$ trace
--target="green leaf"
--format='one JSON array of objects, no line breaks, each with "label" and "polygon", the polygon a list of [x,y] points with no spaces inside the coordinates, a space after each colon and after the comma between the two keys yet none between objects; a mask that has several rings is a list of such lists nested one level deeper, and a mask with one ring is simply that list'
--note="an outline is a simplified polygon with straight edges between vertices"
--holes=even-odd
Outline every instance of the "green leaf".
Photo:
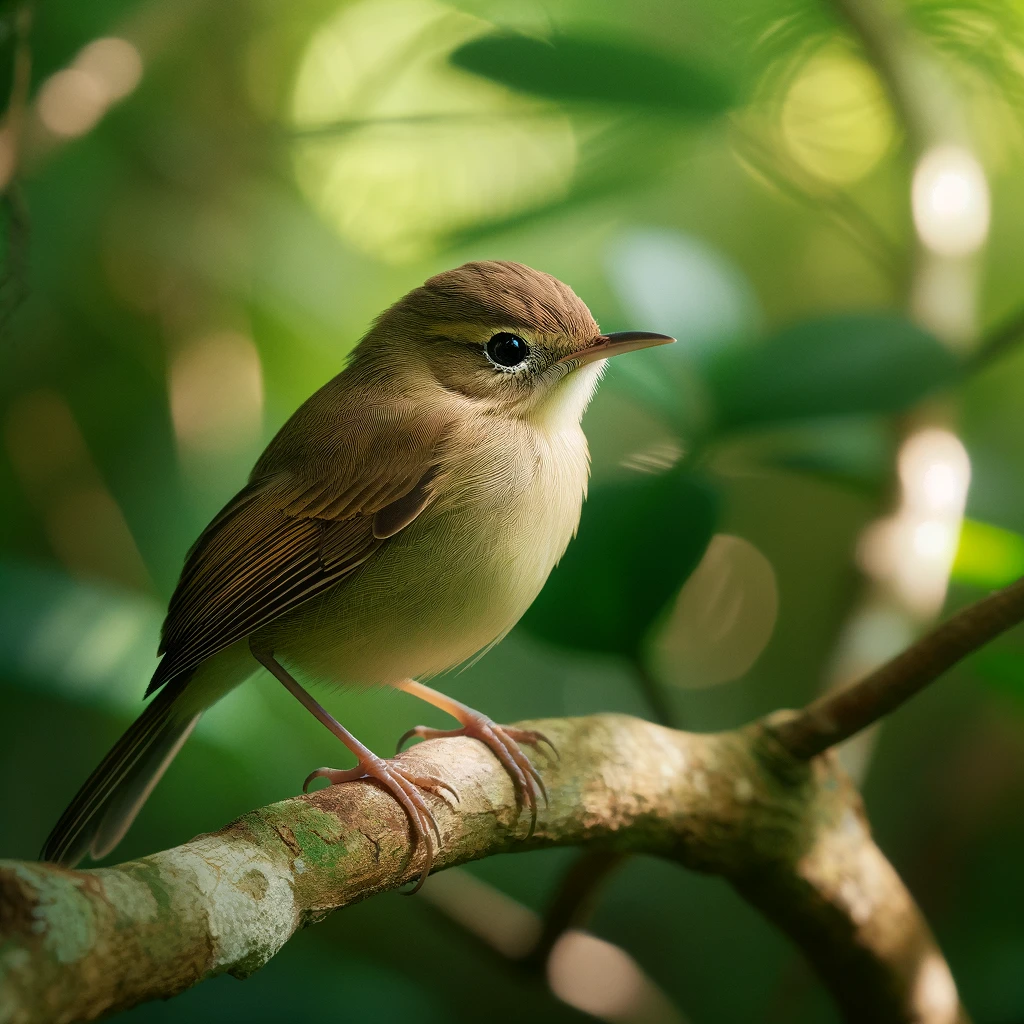
[{"label": "green leaf", "polygon": [[823,481],[876,497],[888,483],[892,471],[893,439],[891,430],[877,415],[817,419],[813,423],[801,422],[762,431],[745,440],[744,457],[756,464],[811,476]]},{"label": "green leaf", "polygon": [[532,633],[555,644],[580,650],[636,656],[656,619],[698,564],[714,532],[720,506],[717,494],[708,482],[679,467],[659,476],[642,476],[594,487],[584,507],[579,533],[522,622]]},{"label": "green leaf", "polygon": [[496,33],[472,40],[458,47],[449,58],[453,65],[522,92],[562,102],[570,101],[639,107],[675,115],[708,117],[726,110],[732,102],[731,91],[713,73],[679,56],[655,52],[638,44],[561,34],[548,41],[512,33]]},{"label": "green leaf", "polygon": [[714,396],[719,430],[725,430],[810,418],[872,413],[892,413],[906,408],[931,392],[956,380],[961,366],[956,356],[933,336],[898,314],[873,313],[837,315],[805,321],[786,329],[759,346],[728,350],[708,365],[707,379]]}]

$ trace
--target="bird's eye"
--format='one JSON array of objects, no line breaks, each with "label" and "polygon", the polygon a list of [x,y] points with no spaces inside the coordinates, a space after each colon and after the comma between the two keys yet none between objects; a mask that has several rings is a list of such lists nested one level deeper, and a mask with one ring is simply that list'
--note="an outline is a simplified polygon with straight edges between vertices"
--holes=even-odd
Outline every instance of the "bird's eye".
[{"label": "bird's eye", "polygon": [[522,363],[528,357],[530,350],[528,344],[519,336],[505,332],[501,332],[492,336],[485,346],[485,352],[490,361],[499,367],[508,368],[514,367]]}]

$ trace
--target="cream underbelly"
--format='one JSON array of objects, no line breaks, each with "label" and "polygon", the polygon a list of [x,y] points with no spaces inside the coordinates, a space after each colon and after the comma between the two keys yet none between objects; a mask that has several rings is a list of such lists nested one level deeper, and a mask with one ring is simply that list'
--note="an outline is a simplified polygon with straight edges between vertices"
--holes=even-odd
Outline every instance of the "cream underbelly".
[{"label": "cream underbelly", "polygon": [[545,459],[531,462],[528,472],[521,466],[498,494],[474,494],[470,489],[441,499],[332,590],[272,624],[263,634],[279,658],[299,677],[312,684],[365,685],[394,683],[410,677],[422,679],[464,662],[510,630],[536,597],[577,526],[585,481],[585,448],[581,467]]}]

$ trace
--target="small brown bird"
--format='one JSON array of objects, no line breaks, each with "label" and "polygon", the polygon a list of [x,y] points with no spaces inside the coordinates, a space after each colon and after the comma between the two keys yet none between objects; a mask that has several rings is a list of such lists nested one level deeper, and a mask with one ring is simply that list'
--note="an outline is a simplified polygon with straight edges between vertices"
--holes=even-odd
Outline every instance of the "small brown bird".
[{"label": "small brown bird", "polygon": [[419,682],[467,660],[504,637],[531,604],[577,529],[590,461],[580,420],[609,356],[674,340],[653,333],[602,334],[586,306],[569,287],[548,275],[511,262],[478,262],[435,276],[383,313],[354,351],[347,367],[304,403],[271,441],[244,487],[210,523],[188,554],[162,630],[161,660],[146,693],[157,695],[81,788],[47,839],[40,857],[73,866],[87,853],[100,859],[115,847],[205,709],[264,666],[357,757],[354,769],[316,769],[305,783],[321,776],[333,784],[372,778],[393,794],[408,815],[413,849],[425,843],[424,879],[434,859],[428,831],[438,829],[422,793],[450,787],[375,755],[329,714],[300,684],[387,685],[404,690],[451,714],[462,727],[445,732],[418,726],[401,738],[471,735],[489,746],[513,780],[518,807],[528,806],[534,824],[544,784],[518,744],[538,744],[543,736],[506,727]]}]

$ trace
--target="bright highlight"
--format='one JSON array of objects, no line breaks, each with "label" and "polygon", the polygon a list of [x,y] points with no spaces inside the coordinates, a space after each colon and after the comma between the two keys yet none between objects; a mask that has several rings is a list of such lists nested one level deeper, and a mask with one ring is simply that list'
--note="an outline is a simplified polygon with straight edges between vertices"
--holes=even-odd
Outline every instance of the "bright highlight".
[{"label": "bright highlight", "polygon": [[889,106],[876,74],[865,61],[838,47],[830,47],[822,50],[809,60],[786,93],[780,113],[780,129],[785,145],[794,160],[817,177],[837,185],[850,185],[860,180],[872,171],[891,146],[894,130]]},{"label": "bright highlight", "polygon": [[422,257],[459,229],[507,217],[565,193],[576,161],[575,137],[567,119],[552,106],[523,97],[449,66],[446,57],[458,45],[493,28],[485,21],[431,0],[365,0],[344,9],[314,35],[303,57],[293,94],[292,122],[299,136],[294,148],[295,167],[300,186],[323,217],[356,247],[394,263]]},{"label": "bright highlight", "polygon": [[901,489],[900,505],[895,515],[876,523],[865,532],[859,552],[860,563],[868,574],[890,586],[913,613],[925,619],[937,614],[943,604],[957,548],[970,479],[970,462],[965,449],[957,436],[947,430],[928,428],[907,437],[899,453],[898,466]]},{"label": "bright highlight", "polygon": [[972,153],[958,146],[942,145],[927,151],[921,158],[914,172],[912,187],[912,207],[915,226],[922,244],[938,255],[952,257],[968,256],[982,247],[988,235],[990,220],[990,197],[985,173]]}]

